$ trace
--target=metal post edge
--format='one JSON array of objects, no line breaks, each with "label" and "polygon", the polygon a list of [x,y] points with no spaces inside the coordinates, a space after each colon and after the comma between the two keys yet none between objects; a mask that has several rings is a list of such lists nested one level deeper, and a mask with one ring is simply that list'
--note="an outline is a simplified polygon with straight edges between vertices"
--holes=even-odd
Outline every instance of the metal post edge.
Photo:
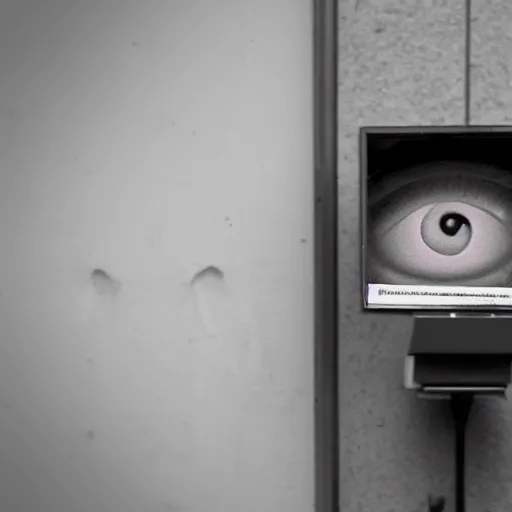
[{"label": "metal post edge", "polygon": [[337,270],[338,242],[337,218],[338,214],[337,167],[337,137],[338,115],[337,103],[338,33],[338,0],[313,0],[314,44],[314,158],[315,250],[314,260],[315,272],[315,461],[315,512],[338,512],[339,505],[338,376],[337,344],[338,340],[338,274]]}]

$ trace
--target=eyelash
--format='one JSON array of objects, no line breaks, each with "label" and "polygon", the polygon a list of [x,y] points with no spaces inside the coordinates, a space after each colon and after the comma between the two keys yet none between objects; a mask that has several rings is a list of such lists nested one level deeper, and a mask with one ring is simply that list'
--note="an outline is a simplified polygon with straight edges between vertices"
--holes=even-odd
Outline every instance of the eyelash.
[{"label": "eyelash", "polygon": [[[373,209],[385,208],[385,205],[396,203],[391,196],[413,196],[410,200],[415,203],[413,208],[407,208],[407,214],[401,215],[402,219],[418,210],[418,209],[431,203],[444,202],[468,202],[473,206],[482,210],[504,223],[506,219],[501,218],[496,212],[497,210],[504,211],[510,210],[512,216],[512,191],[504,187],[488,180],[476,178],[472,176],[465,179],[458,174],[442,181],[429,179],[422,180],[421,189],[416,188],[407,193],[406,187],[400,188],[382,199],[376,204],[369,207]],[[448,193],[455,193],[457,197],[444,198],[440,200],[432,200],[432,195],[437,192]],[[397,220],[385,229],[385,232],[401,221]],[[491,190],[490,187],[499,187],[504,189],[503,191]],[[418,187],[418,182],[409,185]]]},{"label": "eyelash", "polygon": [[[384,169],[379,169],[368,177],[367,187],[370,192],[374,191],[371,195],[382,196],[386,197],[390,194],[398,191],[404,187],[416,183],[418,176],[429,175],[431,180],[438,185],[446,181],[447,175],[458,182],[456,192],[460,192],[461,186],[467,196],[479,199],[479,187],[473,188],[469,186],[469,182],[489,183],[502,189],[512,196],[512,174],[511,170],[480,164],[476,165],[471,163],[459,161],[441,161],[434,164],[421,165],[404,170],[388,171]],[[384,188],[391,188],[388,193],[382,193],[381,182],[385,183]],[[500,201],[501,196],[495,199]],[[510,198],[506,203],[510,204]],[[377,199],[377,203],[381,201]]]}]

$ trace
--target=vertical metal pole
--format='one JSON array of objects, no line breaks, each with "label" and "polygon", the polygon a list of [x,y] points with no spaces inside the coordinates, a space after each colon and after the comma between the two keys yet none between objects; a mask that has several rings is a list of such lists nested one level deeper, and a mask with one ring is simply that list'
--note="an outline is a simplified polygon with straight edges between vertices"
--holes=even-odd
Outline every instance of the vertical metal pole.
[{"label": "vertical metal pole", "polygon": [[337,356],[338,329],[337,214],[337,126],[338,122],[337,101],[338,0],[314,0],[314,117],[315,261],[315,469],[316,476],[315,489],[315,512],[335,512],[339,511],[338,440],[338,401]]},{"label": "vertical metal pole", "polygon": [[473,394],[469,393],[454,393],[451,398],[451,409],[454,420],[455,434],[455,508],[456,512],[466,512],[465,472],[465,455],[466,433],[466,427],[474,399]]}]

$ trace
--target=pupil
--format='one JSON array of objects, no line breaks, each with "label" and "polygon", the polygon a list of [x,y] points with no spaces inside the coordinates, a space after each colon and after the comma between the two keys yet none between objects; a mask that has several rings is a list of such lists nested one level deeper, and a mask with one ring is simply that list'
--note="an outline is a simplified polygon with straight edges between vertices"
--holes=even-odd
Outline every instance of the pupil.
[{"label": "pupil", "polygon": [[440,227],[443,233],[448,236],[455,236],[459,231],[463,225],[469,225],[468,219],[462,215],[455,213],[449,213],[442,216],[440,220]]}]

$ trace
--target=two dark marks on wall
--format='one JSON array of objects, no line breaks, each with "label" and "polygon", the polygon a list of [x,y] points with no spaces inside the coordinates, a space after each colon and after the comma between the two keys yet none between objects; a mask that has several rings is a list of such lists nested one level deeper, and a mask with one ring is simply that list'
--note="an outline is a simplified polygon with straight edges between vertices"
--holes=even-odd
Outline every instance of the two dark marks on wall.
[{"label": "two dark marks on wall", "polygon": [[[116,294],[119,290],[121,286],[121,283],[108,274],[104,269],[96,268],[91,273],[90,279],[93,286],[100,295],[111,294]],[[218,267],[212,266],[207,266],[195,274],[191,281],[191,286],[195,286],[199,282],[206,280],[222,281],[224,277],[223,272]],[[305,243],[306,239],[301,239],[301,243]]]},{"label": "two dark marks on wall", "polygon": [[[228,305],[227,291],[224,278],[224,273],[218,267],[210,265],[195,273],[190,281],[190,285],[195,294],[200,317],[207,330],[211,334],[217,332],[217,308]],[[113,277],[104,270],[100,268],[95,268],[90,275],[90,281],[97,294],[101,296],[115,298],[121,287],[121,282]]]}]

